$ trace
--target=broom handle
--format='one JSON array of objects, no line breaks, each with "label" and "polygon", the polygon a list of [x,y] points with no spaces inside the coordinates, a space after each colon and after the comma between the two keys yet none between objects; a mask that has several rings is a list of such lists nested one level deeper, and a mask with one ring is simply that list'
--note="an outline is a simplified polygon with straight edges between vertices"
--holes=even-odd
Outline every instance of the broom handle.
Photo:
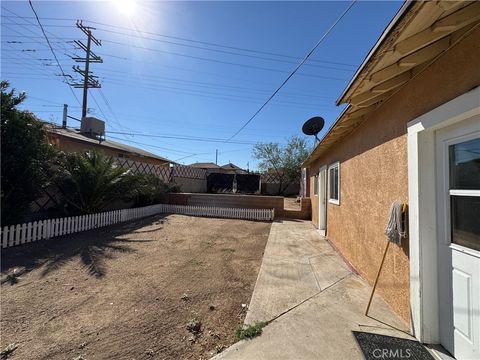
[{"label": "broom handle", "polygon": [[374,284],[372,290],[367,307],[365,312],[365,316],[368,316],[368,313],[376,288],[381,272],[386,256],[390,243],[390,241],[387,241],[383,255],[383,256]]}]

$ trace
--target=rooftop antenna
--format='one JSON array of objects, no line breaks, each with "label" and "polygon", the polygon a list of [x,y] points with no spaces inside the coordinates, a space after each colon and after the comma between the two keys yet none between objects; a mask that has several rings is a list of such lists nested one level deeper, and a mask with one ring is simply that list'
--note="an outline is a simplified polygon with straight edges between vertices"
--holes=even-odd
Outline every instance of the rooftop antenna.
[{"label": "rooftop antenna", "polygon": [[325,121],[322,117],[319,116],[313,117],[306,121],[302,127],[302,132],[306,135],[312,136],[311,135],[315,136],[315,144],[320,141],[317,135],[323,129],[325,122]]}]

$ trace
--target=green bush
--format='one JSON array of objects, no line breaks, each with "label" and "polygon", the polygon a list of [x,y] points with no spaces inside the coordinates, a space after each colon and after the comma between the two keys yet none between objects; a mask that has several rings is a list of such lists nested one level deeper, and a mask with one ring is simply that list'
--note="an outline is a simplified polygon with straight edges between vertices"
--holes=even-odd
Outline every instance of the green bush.
[{"label": "green bush", "polygon": [[43,123],[30,112],[16,109],[26,98],[25,93],[16,94],[14,89],[8,91],[9,83],[3,80],[0,84],[1,94],[1,205],[2,225],[9,225],[23,222],[30,209],[30,204],[40,196],[42,189],[50,184],[51,172],[51,161],[56,153],[53,147],[49,145]]},{"label": "green bush", "polygon": [[237,340],[251,339],[258,336],[262,334],[263,328],[270,322],[258,322],[252,325],[243,325],[236,329],[235,336]]},{"label": "green bush", "polygon": [[178,186],[167,184],[153,174],[137,174],[131,176],[130,180],[131,184],[131,192],[129,196],[129,200],[133,201],[133,207],[140,207],[160,203],[162,199],[162,195],[169,192],[178,192]]}]

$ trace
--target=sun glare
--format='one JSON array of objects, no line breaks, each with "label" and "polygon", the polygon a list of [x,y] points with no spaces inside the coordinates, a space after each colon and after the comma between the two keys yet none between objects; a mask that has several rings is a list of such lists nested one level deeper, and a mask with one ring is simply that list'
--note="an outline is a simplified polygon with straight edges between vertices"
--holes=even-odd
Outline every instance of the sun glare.
[{"label": "sun glare", "polygon": [[134,14],[136,9],[136,4],[135,0],[114,0],[113,2],[119,11],[124,14],[130,16]]}]

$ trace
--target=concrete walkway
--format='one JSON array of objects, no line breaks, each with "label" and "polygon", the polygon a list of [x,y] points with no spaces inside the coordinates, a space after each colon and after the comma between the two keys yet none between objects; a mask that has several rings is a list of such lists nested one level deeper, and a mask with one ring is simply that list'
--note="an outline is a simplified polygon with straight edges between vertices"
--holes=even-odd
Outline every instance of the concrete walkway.
[{"label": "concrete walkway", "polygon": [[378,296],[374,298],[369,317],[363,316],[371,289],[361,278],[352,272],[328,242],[323,239],[308,221],[278,221],[273,223],[259,274],[246,318],[244,323],[251,324],[260,321],[273,321],[265,327],[261,336],[251,340],[238,342],[213,359],[364,359],[351,331],[362,331],[412,339],[403,323]]}]

